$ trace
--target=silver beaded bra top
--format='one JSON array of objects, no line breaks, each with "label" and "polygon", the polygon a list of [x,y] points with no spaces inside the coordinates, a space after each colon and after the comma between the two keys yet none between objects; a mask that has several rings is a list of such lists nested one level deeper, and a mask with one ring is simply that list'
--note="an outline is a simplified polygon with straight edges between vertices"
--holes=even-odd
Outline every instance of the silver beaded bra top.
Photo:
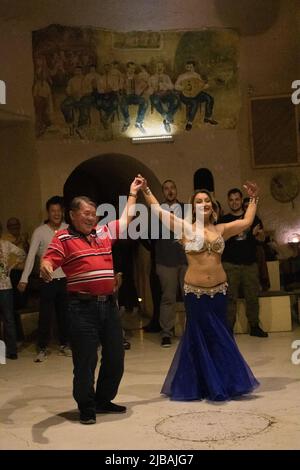
[{"label": "silver beaded bra top", "polygon": [[192,240],[187,241],[184,246],[185,248],[185,252],[197,252],[199,253],[207,251],[209,254],[213,253],[222,254],[225,247],[225,243],[223,238],[220,234],[214,241],[203,240],[203,237],[196,234],[195,235]]}]

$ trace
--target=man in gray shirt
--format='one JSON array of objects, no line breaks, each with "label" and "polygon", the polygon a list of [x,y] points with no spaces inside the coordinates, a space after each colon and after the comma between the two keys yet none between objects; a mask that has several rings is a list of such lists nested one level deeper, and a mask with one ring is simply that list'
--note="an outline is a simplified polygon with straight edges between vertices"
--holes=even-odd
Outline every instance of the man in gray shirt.
[{"label": "man in gray shirt", "polygon": [[[61,355],[71,356],[71,352],[68,346],[66,317],[67,313],[67,302],[66,279],[63,269],[59,268],[53,274],[53,281],[49,284],[40,279],[40,302],[38,332],[38,354],[34,362],[43,362],[47,357],[47,348],[50,338],[53,310],[55,310],[56,314]],[[63,211],[62,198],[58,196],[54,196],[47,201],[46,206],[48,217],[47,221],[42,225],[36,228],[32,236],[30,247],[23,272],[18,286],[19,292],[24,292],[28,283],[28,278],[33,268],[36,255],[41,259],[56,232],[67,227],[67,224],[63,222]]]},{"label": "man in gray shirt", "polygon": [[[163,228],[162,238],[156,241],[155,248],[155,253],[156,271],[160,281],[162,294],[160,309],[160,325],[162,329],[161,334],[161,346],[166,348],[171,346],[171,339],[175,323],[176,313],[175,309],[176,305],[176,296],[179,285],[183,296],[183,283],[185,274],[187,267],[187,260],[183,249],[181,245],[175,238],[173,232],[166,233],[166,229]],[[171,180],[166,180],[162,186],[162,191],[165,199],[162,207],[180,217],[183,217],[183,204],[178,202],[177,197],[177,190],[175,182]]]}]

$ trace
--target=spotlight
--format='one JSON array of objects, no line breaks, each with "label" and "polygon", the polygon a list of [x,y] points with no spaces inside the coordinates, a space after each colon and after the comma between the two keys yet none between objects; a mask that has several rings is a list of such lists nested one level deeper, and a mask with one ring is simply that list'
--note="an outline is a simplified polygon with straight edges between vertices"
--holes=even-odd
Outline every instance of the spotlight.
[{"label": "spotlight", "polygon": [[174,138],[173,135],[161,135],[159,136],[145,136],[133,137],[132,136],[131,141],[133,144],[150,143],[169,143],[174,142]]}]

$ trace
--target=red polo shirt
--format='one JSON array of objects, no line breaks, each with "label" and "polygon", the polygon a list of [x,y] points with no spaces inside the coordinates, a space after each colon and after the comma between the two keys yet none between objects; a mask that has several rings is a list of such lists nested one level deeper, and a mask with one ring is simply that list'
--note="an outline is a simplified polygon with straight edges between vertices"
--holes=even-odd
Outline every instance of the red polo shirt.
[{"label": "red polo shirt", "polygon": [[51,241],[43,258],[51,263],[54,270],[61,266],[67,277],[67,289],[71,292],[85,292],[96,295],[107,295],[112,294],[115,286],[112,251],[112,246],[119,236],[119,220],[101,226],[97,225],[88,238],[71,227],[58,231]]}]

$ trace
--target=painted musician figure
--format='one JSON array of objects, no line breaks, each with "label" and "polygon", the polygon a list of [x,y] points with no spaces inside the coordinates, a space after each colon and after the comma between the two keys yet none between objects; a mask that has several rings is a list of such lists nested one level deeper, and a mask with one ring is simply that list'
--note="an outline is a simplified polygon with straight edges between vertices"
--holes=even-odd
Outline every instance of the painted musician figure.
[{"label": "painted musician figure", "polygon": [[135,63],[130,61],[126,65],[126,73],[124,77],[123,91],[121,89],[120,108],[124,121],[121,132],[126,132],[130,125],[130,120],[129,105],[137,105],[137,110],[135,126],[143,135],[146,131],[143,125],[145,114],[149,105],[147,92],[149,87],[148,79],[149,73],[142,73],[138,74],[136,71],[137,67]]},{"label": "painted musician figure", "polygon": [[186,105],[187,111],[187,122],[185,128],[188,131],[192,129],[193,122],[200,104],[205,102],[205,109],[204,122],[214,125],[219,124],[212,117],[214,102],[214,98],[209,94],[202,90],[208,88],[208,84],[202,78],[195,70],[195,61],[187,61],[185,66],[186,72],[178,76],[175,86],[176,90],[180,91],[180,100]]}]

